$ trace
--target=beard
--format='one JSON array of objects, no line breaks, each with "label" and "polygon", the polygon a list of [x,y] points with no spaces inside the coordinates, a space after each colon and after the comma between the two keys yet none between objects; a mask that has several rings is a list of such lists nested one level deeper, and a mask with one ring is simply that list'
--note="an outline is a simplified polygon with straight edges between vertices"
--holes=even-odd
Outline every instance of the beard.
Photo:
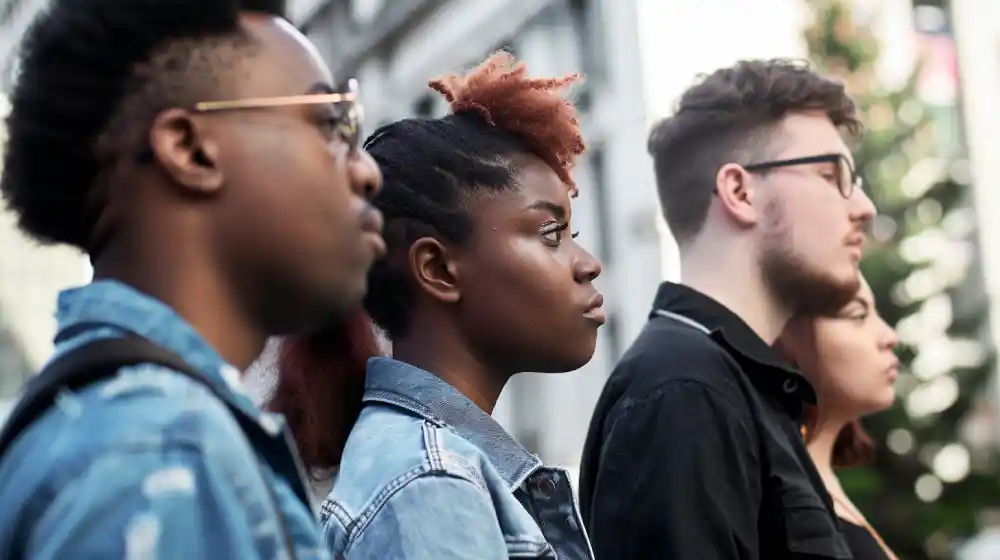
[{"label": "beard", "polygon": [[775,301],[794,315],[825,316],[834,314],[850,302],[860,289],[860,275],[855,275],[849,279],[843,279],[812,264],[803,256],[795,252],[792,241],[793,235],[782,204],[774,200],[765,210],[766,218],[770,223],[760,264],[763,280]]}]

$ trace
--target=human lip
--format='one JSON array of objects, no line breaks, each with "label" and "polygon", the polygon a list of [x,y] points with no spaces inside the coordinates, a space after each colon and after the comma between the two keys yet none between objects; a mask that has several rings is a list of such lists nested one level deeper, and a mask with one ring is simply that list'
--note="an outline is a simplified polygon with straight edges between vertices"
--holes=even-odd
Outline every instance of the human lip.
[{"label": "human lip", "polygon": [[606,321],[606,315],[603,308],[604,300],[604,296],[599,291],[591,299],[588,303],[584,312],[584,317],[602,326]]},{"label": "human lip", "polygon": [[886,369],[886,374],[890,381],[894,381],[899,375],[899,371],[900,363],[898,359],[895,359]]},{"label": "human lip", "polygon": [[370,206],[363,211],[361,218],[361,229],[366,240],[371,246],[376,258],[383,256],[386,252],[387,248],[384,239],[381,234],[383,226],[383,220],[382,213],[374,207]]},{"label": "human lip", "polygon": [[865,243],[865,238],[863,234],[858,233],[851,236],[845,241],[845,245],[851,250],[852,257],[859,260],[862,255],[863,247]]}]

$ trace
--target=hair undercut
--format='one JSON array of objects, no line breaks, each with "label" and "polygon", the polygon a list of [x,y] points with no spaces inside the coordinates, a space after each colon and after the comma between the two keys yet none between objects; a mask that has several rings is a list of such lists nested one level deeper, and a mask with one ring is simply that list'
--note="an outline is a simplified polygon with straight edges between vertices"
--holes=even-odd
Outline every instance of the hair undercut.
[{"label": "hair undercut", "polygon": [[654,124],[648,142],[648,150],[653,158],[658,192],[664,216],[674,238],[682,247],[694,239],[705,223],[719,169],[728,163],[751,164],[767,158],[774,145],[772,134],[784,116],[794,112],[821,111],[849,137],[857,137],[862,129],[855,105],[840,81],[820,75],[803,62],[778,59],[743,61],[710,74],[683,94],[674,114]]}]

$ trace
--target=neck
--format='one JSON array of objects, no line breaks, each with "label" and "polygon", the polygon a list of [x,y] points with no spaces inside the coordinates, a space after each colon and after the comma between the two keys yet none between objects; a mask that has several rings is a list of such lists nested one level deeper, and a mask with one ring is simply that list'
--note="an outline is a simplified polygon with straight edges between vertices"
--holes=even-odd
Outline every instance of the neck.
[{"label": "neck", "polygon": [[392,341],[394,358],[420,368],[437,376],[468,398],[487,414],[492,414],[503,388],[510,376],[496,371],[486,365],[482,359],[470,351],[470,346],[459,336],[450,334],[451,330],[438,324],[431,327],[427,325],[412,324],[408,334]]},{"label": "neck", "polygon": [[833,452],[838,437],[841,431],[847,423],[846,421],[820,417],[809,435],[807,447],[810,456],[827,485],[837,481],[833,465]]},{"label": "neck", "polygon": [[[728,259],[725,250],[697,246],[688,248],[681,253],[681,282],[686,285],[714,299],[736,315],[767,343],[772,344],[777,338],[791,316],[790,312],[782,307],[765,285],[761,276],[745,251],[731,251],[733,257]],[[738,271],[743,270],[749,273],[720,274],[720,270]]]},{"label": "neck", "polygon": [[241,305],[233,288],[220,280],[222,276],[209,273],[214,268],[193,264],[191,254],[184,255],[179,247],[184,243],[157,243],[161,248],[154,256],[148,251],[126,251],[119,247],[108,246],[103,254],[94,264],[94,279],[116,279],[168,305],[229,363],[241,370],[245,370],[263,350],[268,334],[250,315],[245,305]]}]

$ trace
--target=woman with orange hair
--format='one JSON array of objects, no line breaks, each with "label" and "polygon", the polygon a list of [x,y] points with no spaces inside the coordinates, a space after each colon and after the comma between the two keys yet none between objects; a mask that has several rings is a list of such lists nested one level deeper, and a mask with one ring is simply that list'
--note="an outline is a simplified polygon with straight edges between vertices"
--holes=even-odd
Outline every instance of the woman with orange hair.
[{"label": "woman with orange hair", "polygon": [[895,396],[893,382],[898,374],[899,361],[893,353],[898,341],[897,335],[878,313],[871,288],[862,279],[862,287],[852,301],[831,317],[799,318],[791,320],[777,342],[778,349],[810,380],[817,393],[817,405],[807,408],[803,430],[808,450],[832,498],[841,529],[856,560],[884,560],[896,558],[880,536],[845,494],[834,468],[859,466],[871,458],[875,446],[859,421],[864,416],[883,411],[891,406]]},{"label": "woman with orange hair", "polygon": [[[599,327],[604,321],[603,298],[593,285],[602,265],[571,236],[571,199],[577,194],[570,170],[584,147],[574,108],[559,92],[578,78],[534,79],[508,54],[501,51],[467,74],[444,77],[429,84],[449,101],[452,113],[442,118],[401,120],[378,129],[365,144],[383,171],[383,188],[373,202],[384,216],[387,255],[372,268],[364,308],[350,325],[285,341],[278,362],[279,379],[271,407],[285,414],[312,474],[334,477],[333,487],[321,510],[329,546],[338,559],[506,559],[510,557],[557,557],[564,560],[593,558],[566,471],[547,466],[517,443],[490,415],[506,382],[518,372],[567,372],[583,366],[593,356]],[[382,353],[372,320],[391,341],[392,357],[374,357]]]}]

